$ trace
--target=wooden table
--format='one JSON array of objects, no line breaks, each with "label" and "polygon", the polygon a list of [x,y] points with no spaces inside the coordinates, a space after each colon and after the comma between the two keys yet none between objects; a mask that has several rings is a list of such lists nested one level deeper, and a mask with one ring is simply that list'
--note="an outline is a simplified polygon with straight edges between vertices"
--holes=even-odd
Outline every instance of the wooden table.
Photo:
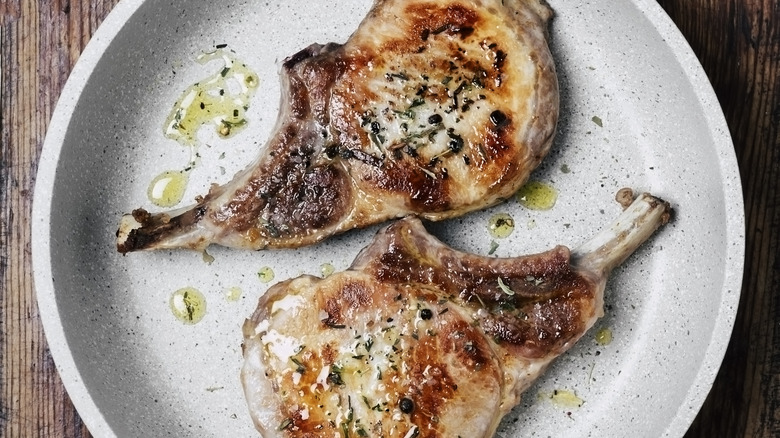
[{"label": "wooden table", "polygon": [[[780,234],[780,161],[775,154],[780,154],[780,2],[765,0],[658,0],[690,42],[714,86],[733,136],[744,187],[747,229],[746,267],[741,302],[735,328],[724,362],[711,393],[686,437],[780,437],[780,261],[778,257]],[[0,96],[0,437],[89,437],[89,433],[68,398],[51,359],[41,327],[31,274],[30,219],[35,173],[43,140],[55,103],[69,73],[90,36],[118,0],[0,0],[0,64],[2,68]]]}]

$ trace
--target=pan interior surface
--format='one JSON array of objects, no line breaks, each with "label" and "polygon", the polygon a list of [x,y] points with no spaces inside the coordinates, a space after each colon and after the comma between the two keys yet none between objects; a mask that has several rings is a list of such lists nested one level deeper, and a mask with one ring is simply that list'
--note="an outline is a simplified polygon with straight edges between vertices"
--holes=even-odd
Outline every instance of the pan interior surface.
[{"label": "pan interior surface", "polygon": [[[208,257],[193,251],[159,251],[119,255],[114,246],[118,218],[138,206],[153,210],[146,193],[151,180],[163,171],[182,168],[191,151],[163,135],[164,120],[185,88],[221,68],[218,62],[199,64],[196,56],[224,44],[259,75],[259,87],[247,112],[248,128],[229,140],[201,131],[200,163],[191,173],[183,205],[206,191],[212,182],[225,183],[252,160],[265,143],[276,120],[280,90],[278,72],[282,60],[313,42],[344,42],[371,6],[369,1],[319,2],[251,2],[244,0],[170,2],[131,0],[121,2],[104,22],[78,62],[57,106],[44,147],[34,196],[33,259],[40,310],[52,354],[71,398],[94,436],[253,436],[255,432],[247,411],[239,379],[243,322],[272,283],[302,274],[322,275],[323,264],[343,271],[379,227],[350,232],[305,249],[248,252],[211,247]],[[496,257],[537,253],[560,243],[575,248],[622,211],[614,196],[623,187],[646,191],[672,202],[676,218],[614,272],[607,286],[604,318],[572,350],[557,360],[501,424],[498,437],[543,436],[682,436],[708,393],[728,342],[739,299],[744,249],[744,223],[740,183],[732,144],[718,103],[697,60],[670,20],[653,1],[549,1],[556,13],[549,31],[561,88],[561,117],[553,150],[531,177],[554,187],[559,193],[555,207],[546,211],[528,210],[513,199],[490,209],[430,226],[435,235],[456,248],[480,254],[490,252],[489,217],[498,212],[511,214],[517,227],[510,237],[497,241]],[[207,305],[206,316],[198,324],[184,324],[171,313],[170,294],[187,286],[203,292]],[[549,396],[557,391],[571,392],[585,402],[579,407],[565,407]],[[613,335],[611,344],[597,343],[596,334],[605,329]],[[257,274],[264,268],[272,269],[275,279],[265,284]]]}]

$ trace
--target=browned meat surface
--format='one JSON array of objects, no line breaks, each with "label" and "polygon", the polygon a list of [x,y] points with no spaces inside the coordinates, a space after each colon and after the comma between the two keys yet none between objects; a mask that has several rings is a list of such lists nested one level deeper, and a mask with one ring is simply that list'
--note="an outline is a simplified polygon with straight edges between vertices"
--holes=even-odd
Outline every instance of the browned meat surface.
[{"label": "browned meat surface", "polygon": [[404,437],[491,437],[502,417],[519,402],[520,396],[557,356],[569,349],[603,313],[603,292],[609,272],[626,258],[656,230],[669,220],[670,208],[666,202],[645,194],[638,197],[613,224],[571,253],[564,245],[537,255],[500,259],[462,253],[448,247],[427,233],[419,220],[411,217],[396,222],[380,232],[372,243],[358,255],[349,270],[323,278],[304,276],[274,285],[260,300],[256,311],[245,324],[243,383],[252,419],[264,437],[365,436]]},{"label": "browned meat surface", "polygon": [[203,249],[212,243],[238,248],[299,247],[347,230],[414,213],[431,221],[456,216],[497,203],[518,190],[549,150],[558,118],[558,88],[554,65],[547,44],[547,23],[552,13],[543,0],[378,0],[346,44],[312,45],[285,60],[281,69],[282,103],[275,131],[254,162],[225,186],[214,186],[196,205],[179,210],[152,214],[141,208],[123,217],[116,237],[119,252],[161,248]]}]

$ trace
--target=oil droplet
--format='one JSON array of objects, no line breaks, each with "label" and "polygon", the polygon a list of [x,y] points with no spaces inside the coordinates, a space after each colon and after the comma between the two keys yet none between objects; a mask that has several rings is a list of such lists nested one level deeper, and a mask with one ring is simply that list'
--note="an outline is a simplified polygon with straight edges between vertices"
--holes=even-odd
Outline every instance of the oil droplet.
[{"label": "oil droplet", "polygon": [[206,312],[206,300],[203,294],[195,288],[189,287],[185,287],[174,292],[171,296],[169,302],[170,307],[175,317],[186,324],[195,324],[202,320]]},{"label": "oil droplet", "polygon": [[595,340],[599,345],[604,346],[608,345],[612,342],[613,336],[612,331],[608,328],[603,328],[597,332],[595,336]]},{"label": "oil droplet", "polygon": [[495,238],[507,238],[513,231],[515,226],[513,218],[509,214],[503,213],[497,213],[490,217],[488,229],[491,236]]},{"label": "oil droplet", "polygon": [[149,200],[154,204],[161,207],[172,207],[180,203],[184,195],[187,185],[189,177],[188,173],[183,171],[165,171],[153,179],[148,188],[147,193]]},{"label": "oil droplet", "polygon": [[259,84],[258,76],[243,63],[236,59],[232,51],[217,50],[199,55],[197,60],[201,65],[220,58],[223,62],[223,67],[213,75],[187,88],[175,104],[164,125],[164,133],[166,137],[173,139],[186,146],[195,146],[197,142],[197,132],[202,125],[213,124],[218,134],[224,138],[234,135],[246,125],[245,112]]},{"label": "oil droplet", "polygon": [[225,299],[230,302],[234,302],[239,300],[242,294],[242,292],[241,288],[235,286],[233,287],[227,288],[225,291]]},{"label": "oil droplet", "polygon": [[325,278],[331,275],[334,271],[334,267],[332,264],[328,263],[325,263],[320,266],[322,277]]},{"label": "oil droplet", "polygon": [[550,397],[553,403],[558,406],[566,408],[574,408],[581,407],[585,401],[577,396],[574,392],[566,390],[554,390]]},{"label": "oil droplet", "polygon": [[550,185],[537,181],[531,181],[526,184],[517,192],[516,197],[519,203],[525,207],[532,210],[549,210],[554,206],[557,200],[558,193],[556,189]]},{"label": "oil droplet", "polygon": [[266,283],[268,283],[273,280],[275,275],[273,269],[267,266],[263,266],[258,272],[258,276],[261,282]]}]

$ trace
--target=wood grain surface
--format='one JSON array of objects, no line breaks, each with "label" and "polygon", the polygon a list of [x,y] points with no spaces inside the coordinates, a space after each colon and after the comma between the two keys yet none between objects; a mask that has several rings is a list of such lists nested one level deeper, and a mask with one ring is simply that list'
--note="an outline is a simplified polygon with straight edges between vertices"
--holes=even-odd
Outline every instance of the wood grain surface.
[{"label": "wood grain surface", "polygon": [[[780,437],[780,264],[777,257],[780,237],[780,170],[778,128],[780,124],[780,2],[767,0],[658,0],[689,41],[712,82],[730,128],[740,166],[746,210],[747,238],[746,264],[741,303],[733,335],[720,372],[709,397],[686,437]],[[35,174],[44,136],[55,104],[70,71],[91,35],[118,0],[0,0],[0,437],[86,437],[91,436],[68,399],[48,351],[39,318],[31,272],[30,221]]]}]

